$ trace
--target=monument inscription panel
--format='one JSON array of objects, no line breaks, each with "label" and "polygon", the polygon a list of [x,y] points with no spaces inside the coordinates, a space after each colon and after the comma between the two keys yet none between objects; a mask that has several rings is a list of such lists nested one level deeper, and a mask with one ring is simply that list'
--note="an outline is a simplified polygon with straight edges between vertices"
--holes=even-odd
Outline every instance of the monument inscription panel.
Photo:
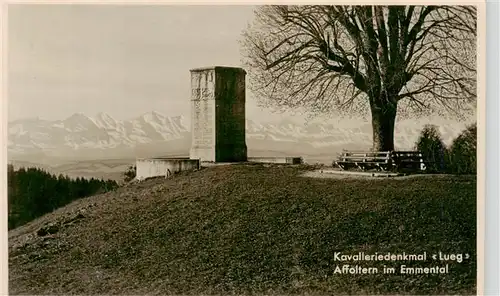
[{"label": "monument inscription panel", "polygon": [[192,90],[193,120],[193,145],[200,147],[205,147],[209,148],[213,145],[215,145],[213,137],[214,121],[214,108],[213,91],[207,88],[198,88]]}]

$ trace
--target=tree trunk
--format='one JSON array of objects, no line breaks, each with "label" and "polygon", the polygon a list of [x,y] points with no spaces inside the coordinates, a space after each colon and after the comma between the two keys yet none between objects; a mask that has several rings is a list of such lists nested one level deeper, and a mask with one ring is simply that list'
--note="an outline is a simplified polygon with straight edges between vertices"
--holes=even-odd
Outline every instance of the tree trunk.
[{"label": "tree trunk", "polygon": [[372,100],[371,107],[372,122],[373,138],[373,151],[394,151],[394,132],[395,122],[397,110],[397,105],[382,101],[376,101]]}]

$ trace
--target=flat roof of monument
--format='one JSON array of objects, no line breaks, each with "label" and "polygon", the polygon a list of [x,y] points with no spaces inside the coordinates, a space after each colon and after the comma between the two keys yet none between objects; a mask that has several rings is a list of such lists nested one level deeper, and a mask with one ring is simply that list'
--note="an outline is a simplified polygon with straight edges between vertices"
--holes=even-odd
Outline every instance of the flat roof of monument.
[{"label": "flat roof of monument", "polygon": [[225,70],[240,71],[246,73],[246,72],[243,68],[226,66],[206,66],[208,67],[204,67],[194,68],[189,71],[194,72],[196,72],[210,70],[216,70],[220,69],[221,70]]}]

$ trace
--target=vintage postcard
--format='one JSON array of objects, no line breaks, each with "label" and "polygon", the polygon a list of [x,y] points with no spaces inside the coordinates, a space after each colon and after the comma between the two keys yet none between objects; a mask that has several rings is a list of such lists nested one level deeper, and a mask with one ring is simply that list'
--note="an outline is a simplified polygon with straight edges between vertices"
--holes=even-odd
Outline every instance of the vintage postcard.
[{"label": "vintage postcard", "polygon": [[350,3],[231,3],[177,4],[165,2],[9,3],[3,5],[3,74],[6,121],[8,242],[8,294],[51,295],[60,294],[187,295],[468,295],[483,294],[484,276],[485,8],[483,2],[441,3]]}]

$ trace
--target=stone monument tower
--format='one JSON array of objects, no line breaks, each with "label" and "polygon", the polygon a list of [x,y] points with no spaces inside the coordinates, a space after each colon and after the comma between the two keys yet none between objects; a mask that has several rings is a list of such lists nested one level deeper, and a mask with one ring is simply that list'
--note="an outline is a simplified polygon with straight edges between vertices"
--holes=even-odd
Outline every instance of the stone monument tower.
[{"label": "stone monument tower", "polygon": [[214,67],[191,69],[191,127],[192,139],[190,153],[190,158],[211,162],[235,162],[247,160],[247,150],[245,134],[246,123],[245,118],[245,79],[246,73],[242,68],[222,67]]}]

